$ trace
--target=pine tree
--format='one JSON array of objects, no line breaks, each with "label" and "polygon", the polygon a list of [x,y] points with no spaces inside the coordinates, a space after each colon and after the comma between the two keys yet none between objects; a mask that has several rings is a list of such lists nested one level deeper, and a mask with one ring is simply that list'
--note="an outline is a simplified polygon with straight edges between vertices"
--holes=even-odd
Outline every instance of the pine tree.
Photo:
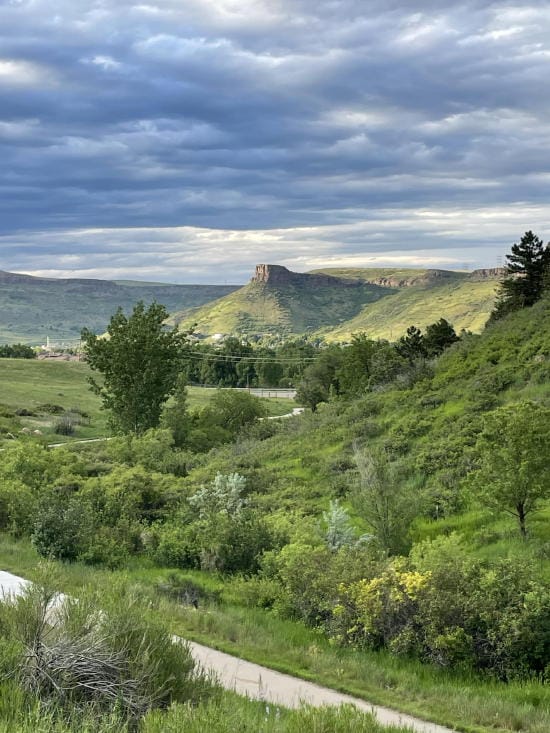
[{"label": "pine tree", "polygon": [[413,325],[407,329],[406,335],[401,337],[395,346],[397,352],[402,356],[408,360],[410,364],[413,364],[416,359],[426,356],[426,349],[424,343],[424,337],[420,329]]},{"label": "pine tree", "polygon": [[426,352],[429,357],[437,356],[454,343],[460,340],[451,324],[446,319],[442,318],[440,320],[427,326],[424,341],[424,345]]},{"label": "pine tree", "polygon": [[539,300],[548,282],[550,267],[550,244],[545,245],[541,239],[529,230],[524,234],[519,243],[515,243],[511,249],[511,254],[506,256],[506,275],[500,286],[497,303],[489,321],[499,319],[508,313],[525,307],[529,307]]}]

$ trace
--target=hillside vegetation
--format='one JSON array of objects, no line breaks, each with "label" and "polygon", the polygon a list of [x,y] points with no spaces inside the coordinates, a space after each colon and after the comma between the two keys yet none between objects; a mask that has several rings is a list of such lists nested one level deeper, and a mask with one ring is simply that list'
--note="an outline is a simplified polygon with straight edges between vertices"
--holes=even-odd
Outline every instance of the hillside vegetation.
[{"label": "hillside vegetation", "polygon": [[308,287],[301,284],[287,283],[279,285],[251,282],[242,288],[224,297],[190,312],[175,314],[168,322],[181,324],[182,329],[194,326],[197,332],[209,335],[217,334],[264,335],[286,336],[309,333],[340,324],[354,317],[368,303],[372,303],[391,293],[389,289],[367,284],[356,288],[342,288],[339,284]]},{"label": "hillside vegetation", "polygon": [[457,277],[442,281],[431,281],[400,288],[389,297],[363,307],[360,313],[336,328],[328,330],[325,336],[327,341],[348,341],[353,333],[364,331],[372,338],[382,338],[393,340],[403,335],[411,323],[422,329],[442,316],[452,324],[458,334],[462,329],[476,333],[481,332],[495,303],[495,295],[498,283],[497,279],[478,280]]},{"label": "hillside vegetation", "polygon": [[392,345],[357,337],[349,347],[326,346],[304,372],[304,377],[330,375],[330,389],[312,404],[316,411],[285,421],[240,420],[251,397],[228,391],[194,417],[188,417],[183,393],[159,428],[97,444],[48,452],[28,439],[17,442],[3,453],[0,465],[0,528],[9,535],[0,547],[4,566],[24,574],[36,563],[36,553],[65,562],[62,589],[74,593],[86,579],[99,584],[118,578],[139,591],[150,616],[172,631],[471,733],[546,733],[550,726],[550,551],[550,469],[546,458],[550,419],[550,298],[543,294],[537,302],[492,322],[482,334],[464,334],[438,355],[406,356]]},{"label": "hillside vegetation", "polygon": [[79,339],[81,330],[85,327],[100,333],[104,331],[111,315],[119,306],[126,310],[140,300],[149,303],[155,300],[163,304],[171,311],[203,304],[234,290],[237,286],[215,285],[176,285],[131,281],[109,281],[93,279],[51,279],[34,277],[0,271],[0,343],[22,342],[36,344],[45,343],[47,337],[54,341]]},{"label": "hillside vegetation", "polygon": [[[173,314],[169,322],[185,328],[195,326],[197,332],[207,335],[222,334],[236,334],[245,336],[284,337],[308,334],[330,341],[348,342],[353,334],[364,330],[370,337],[397,340],[413,322],[421,329],[443,317],[454,325],[457,332],[464,329],[480,333],[494,305],[500,275],[490,270],[486,276],[441,270],[362,269],[358,268],[336,269],[329,268],[302,274],[287,272],[287,278],[263,281],[254,280],[242,288],[205,306]],[[346,286],[346,281],[355,283],[354,287]],[[316,276],[324,276],[324,281],[317,281]]]}]

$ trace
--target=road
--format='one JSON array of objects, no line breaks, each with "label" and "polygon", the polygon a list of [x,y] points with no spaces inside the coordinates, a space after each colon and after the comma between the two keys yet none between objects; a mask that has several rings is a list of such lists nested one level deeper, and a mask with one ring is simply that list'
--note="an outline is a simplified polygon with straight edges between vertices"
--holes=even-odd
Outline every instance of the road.
[{"label": "road", "polygon": [[[219,651],[209,647],[174,636],[174,641],[187,643],[195,662],[204,669],[213,672],[224,688],[232,690],[243,696],[288,708],[297,708],[304,704],[316,706],[351,704],[359,709],[373,714],[380,723],[386,726],[407,726],[416,733],[452,733],[451,729],[381,706],[372,704],[366,701],[265,667]],[[3,597],[18,595],[23,592],[29,581],[5,571],[0,571],[0,601]]]}]

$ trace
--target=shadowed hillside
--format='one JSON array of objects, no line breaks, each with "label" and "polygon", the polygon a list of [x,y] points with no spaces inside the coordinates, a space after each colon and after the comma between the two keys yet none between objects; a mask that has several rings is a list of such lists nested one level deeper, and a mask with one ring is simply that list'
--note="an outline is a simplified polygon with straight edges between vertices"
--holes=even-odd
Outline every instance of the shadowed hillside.
[{"label": "shadowed hillside", "polygon": [[237,286],[223,285],[176,285],[131,281],[108,281],[96,279],[49,279],[0,271],[0,343],[11,343],[19,341],[27,343],[43,343],[48,336],[53,340],[77,339],[83,326],[98,332],[104,331],[110,317],[119,306],[127,311],[139,300],[144,300],[147,304],[155,300],[166,306],[169,311],[200,305],[235,290]]}]

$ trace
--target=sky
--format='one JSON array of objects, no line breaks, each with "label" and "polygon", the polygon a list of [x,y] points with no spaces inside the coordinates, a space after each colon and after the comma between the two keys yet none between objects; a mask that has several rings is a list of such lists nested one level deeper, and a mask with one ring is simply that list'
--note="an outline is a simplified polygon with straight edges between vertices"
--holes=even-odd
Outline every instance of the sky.
[{"label": "sky", "polygon": [[512,244],[529,228],[547,241],[550,237],[550,2],[303,0],[0,0],[0,269],[51,277],[92,277],[190,283],[242,283],[251,276],[255,263],[278,263],[300,272],[320,267],[432,267],[468,269],[501,265]]}]

